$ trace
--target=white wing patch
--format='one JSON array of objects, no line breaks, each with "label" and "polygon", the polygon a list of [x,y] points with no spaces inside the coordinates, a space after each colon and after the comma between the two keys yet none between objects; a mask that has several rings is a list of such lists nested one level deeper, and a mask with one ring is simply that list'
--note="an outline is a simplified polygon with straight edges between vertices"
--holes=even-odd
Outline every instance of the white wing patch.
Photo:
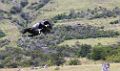
[{"label": "white wing patch", "polygon": [[39,23],[37,23],[32,26],[34,28],[38,28],[39,27]]}]

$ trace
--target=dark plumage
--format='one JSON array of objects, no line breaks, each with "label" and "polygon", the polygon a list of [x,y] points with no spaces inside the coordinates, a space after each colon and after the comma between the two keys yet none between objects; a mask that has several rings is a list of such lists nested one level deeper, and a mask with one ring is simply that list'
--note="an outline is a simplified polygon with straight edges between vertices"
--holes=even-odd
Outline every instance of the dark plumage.
[{"label": "dark plumage", "polygon": [[44,34],[46,34],[50,32],[52,28],[52,25],[49,21],[45,20],[43,21],[42,21],[33,25],[31,28],[27,28],[23,29],[22,33],[24,34],[28,32],[29,34],[30,32],[30,35],[28,35],[32,37],[40,34],[41,34],[41,32]]}]

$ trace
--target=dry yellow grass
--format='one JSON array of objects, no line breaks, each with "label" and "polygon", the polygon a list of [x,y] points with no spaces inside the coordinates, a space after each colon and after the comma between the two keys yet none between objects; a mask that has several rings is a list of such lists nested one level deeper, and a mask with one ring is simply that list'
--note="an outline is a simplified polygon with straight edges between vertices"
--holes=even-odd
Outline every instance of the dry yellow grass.
[{"label": "dry yellow grass", "polygon": [[71,24],[70,25],[78,23],[87,25],[100,26],[110,26],[111,24],[110,23],[111,21],[115,21],[115,20],[119,19],[119,17],[113,18],[115,17],[111,17],[107,18],[99,18],[91,20],[85,19],[80,18],[82,19],[74,19],[66,20],[55,23],[55,25],[64,25],[69,24],[67,25]]},{"label": "dry yellow grass", "polygon": [[[21,68],[21,71],[101,71],[102,66],[100,65],[102,64],[86,64],[88,65],[84,65],[70,66],[66,66],[60,67],[60,69],[59,70],[55,70],[56,66],[49,67],[47,68],[37,69],[25,68]],[[111,63],[110,66],[110,71],[120,71],[120,64],[118,63]],[[12,69],[0,69],[0,71],[16,71],[19,69],[15,68],[10,68]]]},{"label": "dry yellow grass", "polygon": [[58,45],[71,45],[69,46],[74,45],[76,44],[76,42],[80,44],[86,44],[94,46],[98,44],[99,43],[101,43],[103,45],[107,45],[116,44],[117,43],[119,39],[116,37],[114,38],[95,38],[81,39],[77,39],[67,40],[63,42],[60,44]]},{"label": "dry yellow grass", "polygon": [[104,26],[104,30],[112,30],[120,32],[120,24],[110,24],[110,22],[114,21],[119,19],[119,17],[114,18],[112,17],[108,18],[102,18],[90,20],[84,19],[75,19],[77,20],[73,19],[69,20],[60,21],[56,23],[55,22],[55,26],[60,25],[74,25],[79,23],[80,24],[86,25],[90,25],[98,27]]}]

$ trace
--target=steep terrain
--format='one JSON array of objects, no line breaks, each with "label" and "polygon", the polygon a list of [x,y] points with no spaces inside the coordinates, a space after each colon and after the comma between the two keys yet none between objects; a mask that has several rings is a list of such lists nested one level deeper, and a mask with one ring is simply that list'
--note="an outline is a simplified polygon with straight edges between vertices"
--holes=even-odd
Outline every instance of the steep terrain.
[{"label": "steep terrain", "polygon": [[[120,1],[118,0],[0,0],[0,67],[16,67],[20,66],[27,67],[34,65],[35,66],[41,66],[45,64],[52,65],[56,65],[66,63],[64,59],[65,57],[76,58],[80,58],[85,57],[89,59],[96,60],[103,60],[111,62],[120,62],[120,47]],[[30,27],[37,22],[42,21],[40,20],[47,19],[51,21],[54,25],[52,30],[51,33],[45,35],[43,34],[40,35],[35,37],[29,37],[26,35],[21,34],[21,32],[20,32],[23,28]],[[94,66],[96,65],[82,65],[84,66],[66,66],[59,70],[64,71],[69,71],[69,67],[70,68],[74,70],[75,68],[79,69],[82,68],[87,71],[88,70],[84,68],[89,66],[90,71],[93,71],[92,67],[97,67],[95,70],[98,71],[98,67],[101,65]],[[113,71],[117,68],[118,68],[119,64],[112,64]],[[47,70],[53,70],[54,67],[51,67]],[[74,65],[74,61],[73,64]]]},{"label": "steep terrain", "polygon": [[[1,20],[1,24],[0,25],[6,26],[6,24],[6,23],[11,26],[11,23],[14,24],[12,21],[15,21],[15,23],[25,26],[30,26],[35,23],[43,19],[48,19],[52,18],[57,15],[60,14],[64,13],[68,13],[71,10],[80,11],[82,10],[93,9],[100,6],[103,7],[104,7],[108,9],[112,9],[116,7],[119,7],[120,3],[120,1],[116,0],[62,0],[64,1],[60,0],[46,0],[44,1],[42,3],[42,0],[30,0],[26,1],[28,0],[23,1],[25,0],[17,0],[19,1],[11,0],[9,1],[5,0],[1,0],[0,5],[0,10],[2,10],[6,12],[7,12],[2,15],[5,20]],[[95,26],[105,26],[105,29],[108,30],[115,30],[119,31],[120,30],[119,28],[120,26],[118,25],[110,25],[109,23],[114,20],[119,19],[119,17],[115,18],[107,17],[109,18],[103,18],[90,20],[84,19],[73,19],[69,20],[69,23],[68,21],[64,21],[55,23],[53,24],[73,24],[78,23],[83,24],[87,24]],[[11,14],[10,12],[12,7],[15,6],[19,5],[20,2],[24,2],[25,3],[25,7],[23,7],[22,12],[17,14]],[[39,5],[40,1],[41,1],[41,4],[44,2],[46,4],[44,5],[39,7]],[[20,14],[24,14],[25,16],[21,18]],[[14,40],[20,38],[16,36]],[[9,35],[7,36],[11,37],[12,40],[12,37],[13,36]],[[10,14],[7,17],[6,15],[8,14],[6,13]],[[17,32],[19,31],[13,30],[16,32]],[[2,24],[3,21],[5,24]],[[11,18],[13,19],[9,19],[9,17]],[[10,29],[9,27],[8,30]],[[5,33],[7,33],[6,31]],[[27,13],[29,14],[26,14]],[[28,25],[25,25],[26,24]]]}]

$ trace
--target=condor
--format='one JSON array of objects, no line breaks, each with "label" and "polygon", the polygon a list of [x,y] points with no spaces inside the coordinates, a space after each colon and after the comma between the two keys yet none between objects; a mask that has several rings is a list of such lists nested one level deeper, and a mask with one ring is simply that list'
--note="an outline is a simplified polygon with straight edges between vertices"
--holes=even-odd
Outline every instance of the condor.
[{"label": "condor", "polygon": [[31,37],[41,34],[41,32],[44,34],[46,34],[50,32],[52,28],[52,24],[47,20],[42,20],[44,21],[41,21],[35,24],[30,28],[26,28],[22,30],[23,35],[24,34],[28,32],[29,33],[31,34],[29,36]]}]

